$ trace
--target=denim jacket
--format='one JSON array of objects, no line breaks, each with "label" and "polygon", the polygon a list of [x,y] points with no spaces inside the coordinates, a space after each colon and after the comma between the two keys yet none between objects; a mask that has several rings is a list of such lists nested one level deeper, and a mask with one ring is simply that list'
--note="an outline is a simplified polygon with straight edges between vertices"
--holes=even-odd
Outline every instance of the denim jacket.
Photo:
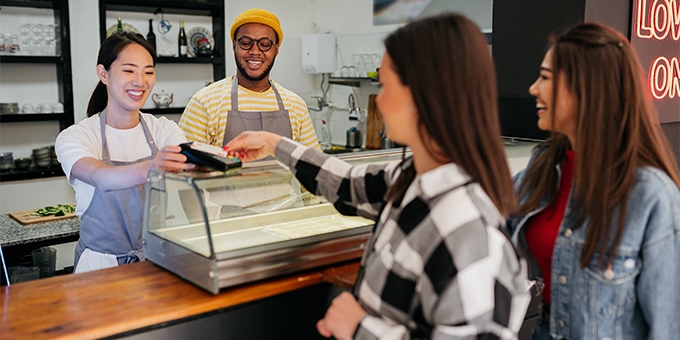
[{"label": "denim jacket", "polygon": [[[636,170],[636,181],[628,199],[623,236],[617,253],[610,268],[598,268],[599,252],[595,255],[590,264],[582,269],[580,265],[580,256],[585,242],[587,219],[581,227],[576,226],[576,216],[572,213],[573,201],[571,194],[565,213],[565,217],[560,227],[553,254],[551,280],[551,298],[549,330],[552,337],[562,339],[678,339],[680,335],[680,239],[680,191],[666,173],[656,168],[641,167]],[[546,198],[538,208],[526,216],[514,217],[509,220],[513,243],[528,256],[530,263],[530,279],[542,282],[540,269],[528,250],[525,237],[527,220],[547,205]],[[526,170],[515,175],[515,189],[518,189]],[[594,176],[606,176],[606,174],[590,174]],[[536,155],[535,151],[529,165]]]}]

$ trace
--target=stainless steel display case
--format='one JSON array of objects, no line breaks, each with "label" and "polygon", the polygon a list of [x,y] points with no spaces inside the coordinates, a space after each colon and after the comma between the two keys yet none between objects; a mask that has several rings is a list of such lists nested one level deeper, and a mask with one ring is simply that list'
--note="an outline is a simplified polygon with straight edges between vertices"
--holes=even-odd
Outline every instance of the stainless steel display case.
[{"label": "stainless steel display case", "polygon": [[[304,269],[360,258],[375,222],[360,217],[340,215],[329,202],[308,192],[294,177],[291,172],[273,161],[245,163],[243,168],[234,172],[188,173],[170,173],[153,171],[149,173],[146,189],[143,241],[146,259],[215,294],[222,288]],[[399,161],[402,157],[401,150],[360,152],[338,156],[354,164]]]}]

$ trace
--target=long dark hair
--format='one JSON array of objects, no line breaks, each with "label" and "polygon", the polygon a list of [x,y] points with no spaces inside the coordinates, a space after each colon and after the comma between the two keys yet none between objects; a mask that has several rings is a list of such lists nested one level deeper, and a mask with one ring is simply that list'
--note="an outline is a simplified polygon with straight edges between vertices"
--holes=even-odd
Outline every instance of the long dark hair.
[{"label": "long dark hair", "polygon": [[[102,64],[106,70],[109,70],[111,65],[118,57],[121,51],[130,44],[135,43],[141,45],[149,52],[153,59],[153,64],[155,67],[157,59],[156,53],[153,47],[141,34],[132,32],[123,31],[115,33],[106,39],[102,44],[99,51],[97,61],[97,65]],[[99,81],[90,98],[86,112],[88,117],[95,115],[105,109],[107,105],[108,97],[106,85]]]},{"label": "long dark hair", "polygon": [[[495,73],[488,44],[480,30],[472,21],[460,14],[448,13],[418,20],[403,27],[388,36],[385,41],[386,50],[393,61],[398,75],[403,84],[410,87],[419,113],[418,127],[422,141],[433,158],[443,161],[452,161],[467,172],[483,189],[500,212],[506,216],[517,206],[509,170],[502,144],[497,105],[497,94]],[[415,175],[413,168],[404,171],[388,194],[389,199],[401,197]]]},{"label": "long dark hair", "polygon": [[[538,147],[538,156],[527,170],[519,190],[519,197],[524,199],[517,216],[525,215],[537,207],[546,196],[552,203],[557,197],[559,176],[555,167],[563,161],[566,151],[573,147],[577,158],[574,181],[575,187],[573,194],[577,216],[577,226],[581,226],[589,216],[584,247],[581,254],[580,265],[585,268],[599,251],[598,267],[609,263],[616,254],[622,237],[627,202],[635,180],[636,169],[641,166],[651,166],[666,172],[676,185],[680,188],[680,176],[667,141],[663,134],[654,108],[646,93],[642,69],[635,53],[625,37],[609,27],[596,23],[585,23],[567,29],[551,37],[548,49],[552,51],[553,87],[553,103],[557,102],[557,91],[560,78],[564,77],[567,88],[576,98],[577,112],[576,145],[571,146],[566,136],[555,133]],[[600,177],[594,174],[607,174]]]}]

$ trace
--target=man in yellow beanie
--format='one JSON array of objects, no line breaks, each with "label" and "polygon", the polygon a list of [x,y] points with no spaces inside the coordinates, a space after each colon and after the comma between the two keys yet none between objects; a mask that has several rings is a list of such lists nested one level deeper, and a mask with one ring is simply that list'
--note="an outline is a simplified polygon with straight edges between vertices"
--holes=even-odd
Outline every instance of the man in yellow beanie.
[{"label": "man in yellow beanie", "polygon": [[236,17],[231,27],[230,32],[237,70],[236,75],[223,79],[200,90],[192,97],[178,124],[186,134],[188,139],[221,147],[242,132],[248,130],[265,130],[288,137],[303,144],[320,150],[317,137],[306,104],[300,96],[268,78],[284,36],[278,18],[273,14],[265,10],[255,8],[247,10]]}]

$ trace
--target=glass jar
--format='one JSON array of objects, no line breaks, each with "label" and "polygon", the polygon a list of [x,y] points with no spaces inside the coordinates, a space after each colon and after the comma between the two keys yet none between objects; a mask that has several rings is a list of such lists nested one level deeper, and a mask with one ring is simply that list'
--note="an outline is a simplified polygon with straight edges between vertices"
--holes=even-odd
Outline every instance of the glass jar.
[{"label": "glass jar", "polygon": [[12,34],[10,35],[9,36],[9,53],[14,54],[19,54],[20,50],[19,40],[17,35],[16,34]]}]

